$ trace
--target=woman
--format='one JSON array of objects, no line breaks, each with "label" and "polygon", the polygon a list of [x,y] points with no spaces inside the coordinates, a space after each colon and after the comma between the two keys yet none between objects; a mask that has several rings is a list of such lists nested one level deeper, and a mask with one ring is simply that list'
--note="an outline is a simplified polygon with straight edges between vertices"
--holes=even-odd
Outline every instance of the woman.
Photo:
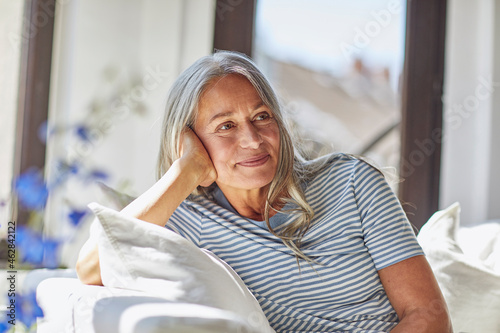
[{"label": "woman", "polygon": [[[401,207],[380,172],[364,162],[349,155],[335,154],[313,161],[304,161],[294,147],[275,94],[266,79],[249,59],[234,52],[218,52],[199,60],[181,74],[171,89],[167,103],[159,157],[159,181],[122,211],[145,221],[168,227],[194,242],[197,246],[209,249],[233,267],[256,297],[276,332],[336,332],[340,331],[401,332],[452,332],[445,302],[434,277]],[[80,280],[90,284],[101,284],[98,251],[95,247],[91,252],[81,254],[77,267]]]}]

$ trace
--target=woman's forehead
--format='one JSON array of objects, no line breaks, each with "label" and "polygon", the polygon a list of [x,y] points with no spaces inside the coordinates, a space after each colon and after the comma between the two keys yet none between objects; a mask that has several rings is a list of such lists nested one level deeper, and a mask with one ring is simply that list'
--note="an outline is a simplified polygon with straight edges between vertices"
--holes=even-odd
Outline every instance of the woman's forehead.
[{"label": "woman's forehead", "polygon": [[240,75],[235,75],[233,74],[212,80],[212,81],[201,95],[198,105],[198,109],[203,109],[208,106],[212,107],[215,105],[222,107],[225,105],[247,104],[256,105],[264,103],[257,91],[251,83],[244,77]]},{"label": "woman's forehead", "polygon": [[209,80],[206,86],[201,95],[201,98],[214,92],[214,90],[218,92],[231,91],[237,89],[241,89],[242,87],[256,91],[251,83],[245,76],[238,74],[227,74],[222,76],[213,78],[214,79]]}]

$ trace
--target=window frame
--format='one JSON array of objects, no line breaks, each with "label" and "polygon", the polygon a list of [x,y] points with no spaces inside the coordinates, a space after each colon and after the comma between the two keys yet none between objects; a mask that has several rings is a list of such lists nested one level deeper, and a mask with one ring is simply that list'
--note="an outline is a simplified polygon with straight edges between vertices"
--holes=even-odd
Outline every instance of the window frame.
[{"label": "window frame", "polygon": [[[42,172],[45,168],[46,147],[44,142],[39,137],[39,130],[48,119],[50,82],[56,0],[25,0],[21,44],[21,56],[19,77],[17,114],[13,174],[14,179],[24,172],[31,168],[36,168]],[[21,225],[27,224],[30,212],[17,203],[13,203],[13,219]]]},{"label": "window frame", "polygon": [[447,5],[446,0],[426,1],[415,1],[407,0],[407,7],[405,55],[402,90],[401,152],[400,176],[403,180],[399,187],[399,197],[412,224],[419,230],[439,207],[443,112],[443,86],[444,82],[446,15]]}]

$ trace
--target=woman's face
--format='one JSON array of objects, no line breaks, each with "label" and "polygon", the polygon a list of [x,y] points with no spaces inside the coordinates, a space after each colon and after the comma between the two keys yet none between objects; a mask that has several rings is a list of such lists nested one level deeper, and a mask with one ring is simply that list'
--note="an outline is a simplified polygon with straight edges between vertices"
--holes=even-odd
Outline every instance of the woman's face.
[{"label": "woman's face", "polygon": [[271,111],[263,102],[250,82],[243,76],[233,74],[212,80],[201,96],[198,108],[197,118],[194,125],[194,129],[210,156],[217,172],[217,184],[226,195],[231,191],[261,189],[268,185],[272,180],[276,172],[279,153],[279,129]]}]

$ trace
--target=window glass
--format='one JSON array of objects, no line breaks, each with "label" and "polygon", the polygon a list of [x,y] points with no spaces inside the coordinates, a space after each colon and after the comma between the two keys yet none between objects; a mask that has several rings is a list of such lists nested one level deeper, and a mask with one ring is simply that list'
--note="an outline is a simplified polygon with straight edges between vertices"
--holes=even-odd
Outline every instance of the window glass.
[{"label": "window glass", "polygon": [[293,123],[303,139],[308,156],[312,157],[334,151],[339,151],[366,156],[380,166],[391,166],[397,168],[399,163],[400,139],[399,129],[400,115],[400,102],[399,85],[403,61],[405,18],[404,2],[397,0],[357,0],[353,1],[327,0],[259,0],[257,7],[254,49],[254,58],[276,88],[289,112]]}]

